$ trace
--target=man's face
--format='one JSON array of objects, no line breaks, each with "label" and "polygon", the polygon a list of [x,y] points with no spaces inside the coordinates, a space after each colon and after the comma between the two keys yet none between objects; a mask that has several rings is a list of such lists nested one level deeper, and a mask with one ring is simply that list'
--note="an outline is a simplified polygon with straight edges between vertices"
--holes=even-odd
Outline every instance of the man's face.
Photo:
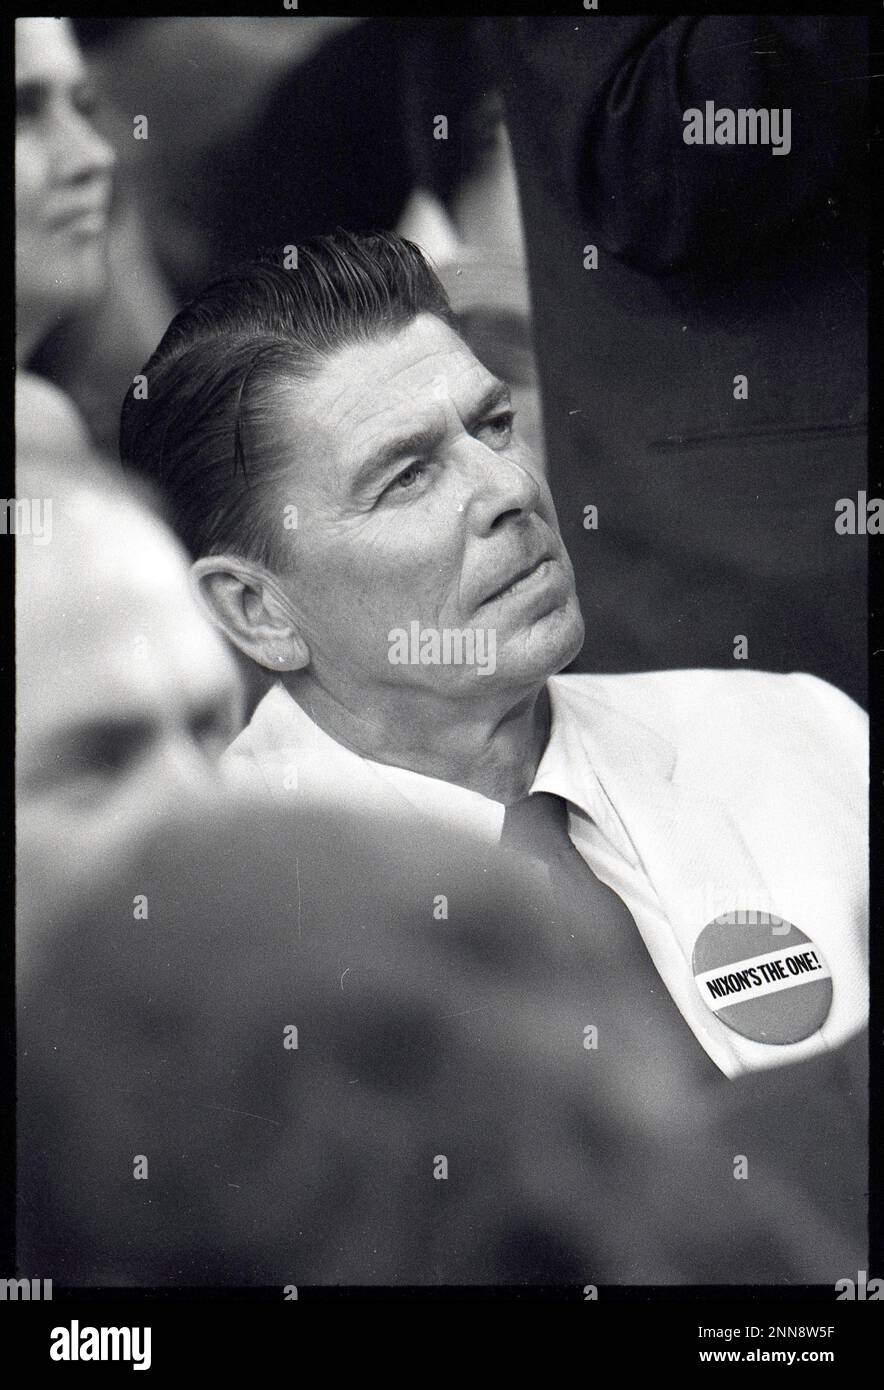
[{"label": "man's face", "polygon": [[[514,429],[507,388],[486,370],[460,338],[438,318],[424,314],[390,337],[340,350],[306,386],[294,386],[290,418],[280,406],[292,466],[278,503],[297,506],[297,530],[291,531],[292,571],[282,579],[310,651],[312,675],[333,692],[354,687],[379,694],[392,686],[469,697],[531,690],[574,658],[582,643],[583,629],[573,579],[546,480]],[[423,630],[493,632],[495,660],[481,675],[476,665],[391,663],[391,631],[409,630],[415,621]]]},{"label": "man's face", "polygon": [[131,505],[86,500],[64,509],[55,517],[51,543],[37,547],[25,536],[18,539],[17,665],[18,711],[16,775],[19,876],[26,908],[47,893],[76,890],[107,860],[113,861],[158,818],[209,791],[215,782],[214,762],[237,731],[239,692],[228,651],[202,615],[191,593],[185,557],[164,526]]},{"label": "man's face", "polygon": [[86,72],[66,20],[30,18],[16,21],[16,236],[18,300],[25,315],[32,306],[64,308],[91,298],[103,288],[106,270],[106,233],[114,154],[89,121],[94,100]]}]

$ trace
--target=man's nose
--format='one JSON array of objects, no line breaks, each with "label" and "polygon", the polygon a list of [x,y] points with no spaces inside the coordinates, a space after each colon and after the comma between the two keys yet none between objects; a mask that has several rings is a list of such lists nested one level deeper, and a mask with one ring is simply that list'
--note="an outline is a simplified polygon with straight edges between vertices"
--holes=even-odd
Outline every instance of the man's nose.
[{"label": "man's nose", "polygon": [[470,456],[470,472],[473,483],[470,505],[471,518],[479,534],[488,534],[505,519],[526,515],[538,510],[541,500],[541,488],[531,469],[502,453],[489,448],[478,441],[471,441]]}]

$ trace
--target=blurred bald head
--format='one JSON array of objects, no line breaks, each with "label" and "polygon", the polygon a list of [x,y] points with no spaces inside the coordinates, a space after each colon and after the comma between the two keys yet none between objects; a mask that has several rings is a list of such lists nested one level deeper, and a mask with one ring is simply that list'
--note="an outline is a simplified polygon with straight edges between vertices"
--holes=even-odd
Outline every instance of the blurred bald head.
[{"label": "blurred bald head", "polygon": [[77,468],[76,477],[60,463],[29,459],[19,465],[17,484],[17,811],[20,879],[25,900],[38,887],[70,887],[130,841],[135,832],[170,806],[203,794],[214,778],[214,762],[238,725],[239,691],[229,651],[205,618],[192,594],[185,557],[170,531],[141,498],[98,464]]}]

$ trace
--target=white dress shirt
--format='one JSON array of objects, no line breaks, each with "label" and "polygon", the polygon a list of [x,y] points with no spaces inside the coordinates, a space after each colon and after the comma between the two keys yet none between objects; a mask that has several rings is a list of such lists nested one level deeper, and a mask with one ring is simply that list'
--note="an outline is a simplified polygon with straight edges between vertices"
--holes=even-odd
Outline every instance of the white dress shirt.
[{"label": "white dress shirt", "polygon": [[[727,1076],[797,1061],[838,1045],[863,1026],[867,1004],[865,961],[864,715],[844,695],[812,677],[699,671],[611,677],[569,676],[550,679],[551,730],[530,791],[553,793],[568,802],[570,839],[591,869],[627,905],[660,977],[701,1046]],[[443,822],[491,843],[500,841],[505,804],[452,783],[361,757],[327,736],[279,684],[269,692],[224,758],[230,780],[287,796],[299,789],[377,814],[385,805]],[[692,946],[703,927],[720,913],[736,909],[768,911],[789,920],[821,948],[833,975],[834,1003],[825,1024],[805,1039],[782,1047],[743,1037],[720,1020],[701,999],[692,968]],[[798,748],[808,755],[809,783],[783,805],[783,782],[794,776]],[[713,757],[729,769],[732,790],[719,797],[721,772]],[[847,776],[855,784],[830,807],[826,802]],[[777,742],[798,733],[775,766]],[[808,818],[815,783],[819,804]]]}]

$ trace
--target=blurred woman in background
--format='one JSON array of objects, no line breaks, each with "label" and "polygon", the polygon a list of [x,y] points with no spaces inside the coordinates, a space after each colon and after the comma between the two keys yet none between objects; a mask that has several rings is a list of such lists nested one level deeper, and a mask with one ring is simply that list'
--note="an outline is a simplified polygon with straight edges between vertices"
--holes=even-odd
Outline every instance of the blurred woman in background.
[{"label": "blurred woman in background", "polygon": [[107,235],[115,155],[91,122],[95,96],[67,19],[25,18],[16,22],[16,220],[17,360],[16,425],[19,448],[82,452],[88,448],[88,429],[74,404],[60,389],[26,368],[33,354],[54,327],[100,296],[107,277]]}]

